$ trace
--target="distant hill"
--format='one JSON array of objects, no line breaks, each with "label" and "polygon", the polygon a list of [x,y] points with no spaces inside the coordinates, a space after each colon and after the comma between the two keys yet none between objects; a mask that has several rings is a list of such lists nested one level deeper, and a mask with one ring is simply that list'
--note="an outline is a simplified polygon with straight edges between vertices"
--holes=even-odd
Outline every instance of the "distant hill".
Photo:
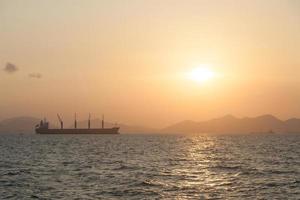
[{"label": "distant hill", "polygon": [[[156,129],[139,126],[132,126],[124,124],[117,124],[120,128],[120,133],[141,134],[147,133],[151,134],[160,133],[204,133],[264,133],[271,131],[279,133],[300,133],[300,119],[294,118],[284,121],[281,120],[271,115],[264,115],[252,118],[248,117],[242,118],[237,118],[231,115],[227,115],[220,118],[216,118],[211,120],[198,122],[187,120],[177,123],[162,129]],[[32,117],[15,117],[0,121],[0,133],[34,133],[34,129],[35,125],[39,123],[40,119]],[[97,128],[101,127],[101,119],[93,119],[91,122],[91,128]],[[87,127],[87,121],[78,121],[78,128],[83,128]],[[116,125],[112,123],[106,122],[104,127],[111,127]],[[53,123],[50,123],[50,127],[53,128],[55,127]],[[74,125],[70,125],[68,126],[64,126],[70,128]]]},{"label": "distant hill", "polygon": [[206,121],[199,122],[191,121],[183,121],[167,127],[161,130],[162,132],[169,133],[265,133],[271,131],[281,133],[300,133],[300,119],[295,118],[284,121],[280,120],[272,115],[264,115],[252,118],[247,117],[243,118],[237,118],[231,115],[225,115],[227,116]]},{"label": "distant hill", "polygon": [[34,129],[35,125],[39,123],[40,119],[32,117],[28,117],[25,116],[21,117],[17,117],[6,119],[2,121],[0,121],[0,134],[7,133],[34,133]]}]

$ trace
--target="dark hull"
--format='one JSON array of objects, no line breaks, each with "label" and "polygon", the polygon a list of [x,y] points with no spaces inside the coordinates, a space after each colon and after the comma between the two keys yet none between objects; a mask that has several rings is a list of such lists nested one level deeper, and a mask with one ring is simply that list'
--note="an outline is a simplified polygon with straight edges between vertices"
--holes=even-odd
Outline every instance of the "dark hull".
[{"label": "dark hull", "polygon": [[120,129],[117,127],[115,128],[111,128],[87,129],[41,129],[39,128],[35,129],[36,133],[39,134],[119,134],[118,130]]}]

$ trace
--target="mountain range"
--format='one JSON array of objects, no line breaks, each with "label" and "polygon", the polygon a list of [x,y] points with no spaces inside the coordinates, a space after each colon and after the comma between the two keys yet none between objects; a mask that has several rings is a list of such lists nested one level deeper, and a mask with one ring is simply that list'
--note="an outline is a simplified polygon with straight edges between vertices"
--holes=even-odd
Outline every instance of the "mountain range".
[{"label": "mountain range", "polygon": [[162,130],[163,132],[180,133],[269,133],[273,132],[280,133],[300,133],[300,119],[293,118],[285,121],[279,119],[271,115],[264,115],[252,118],[248,117],[241,118],[237,118],[231,115],[225,115],[227,116],[206,121],[197,122],[193,121],[183,121],[167,127]]},{"label": "mountain range", "polygon": [[[128,133],[132,134],[145,133],[165,133],[163,134],[171,133],[183,134],[194,133],[219,133],[223,134],[228,133],[266,133],[270,132],[283,133],[300,133],[300,119],[295,118],[289,119],[284,121],[277,118],[272,115],[264,115],[256,117],[250,118],[251,117],[238,118],[231,115],[227,115],[225,116],[205,121],[195,122],[197,121],[186,120],[166,127],[161,129],[157,129],[140,126],[134,126],[123,124],[118,124],[121,133]],[[16,117],[7,119],[0,121],[0,133],[34,133],[34,129],[35,125],[39,123],[40,119],[33,117],[27,117]],[[95,119],[91,121],[92,128],[97,128],[101,126],[101,119]],[[82,128],[87,127],[87,121],[78,121],[78,128]],[[116,125],[112,123],[106,122],[104,127],[111,127]],[[67,127],[70,128],[74,126],[72,125]],[[50,127],[55,128],[53,125]]]}]

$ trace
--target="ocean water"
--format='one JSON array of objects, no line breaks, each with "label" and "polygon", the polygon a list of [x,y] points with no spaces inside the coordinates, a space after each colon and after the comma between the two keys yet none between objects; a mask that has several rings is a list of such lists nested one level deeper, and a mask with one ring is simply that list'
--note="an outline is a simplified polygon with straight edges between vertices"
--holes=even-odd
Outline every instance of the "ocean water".
[{"label": "ocean water", "polygon": [[210,136],[132,135],[0,135],[0,199],[300,199],[300,135]]}]

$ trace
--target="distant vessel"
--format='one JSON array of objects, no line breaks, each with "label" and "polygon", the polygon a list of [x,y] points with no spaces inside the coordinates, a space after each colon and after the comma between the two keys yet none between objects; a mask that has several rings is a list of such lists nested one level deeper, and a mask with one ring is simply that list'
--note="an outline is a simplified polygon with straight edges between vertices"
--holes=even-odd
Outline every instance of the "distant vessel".
[{"label": "distant vessel", "polygon": [[49,126],[49,122],[46,121],[46,119],[40,121],[40,123],[36,125],[35,130],[36,133],[39,134],[119,134],[119,127],[116,126],[111,128],[104,128],[104,115],[102,118],[102,128],[90,128],[90,116],[89,114],[88,124],[88,128],[77,128],[77,126],[76,113],[75,115],[74,128],[69,128],[65,129],[63,126],[63,122],[60,116],[57,114],[61,127],[60,129],[50,129]]}]

